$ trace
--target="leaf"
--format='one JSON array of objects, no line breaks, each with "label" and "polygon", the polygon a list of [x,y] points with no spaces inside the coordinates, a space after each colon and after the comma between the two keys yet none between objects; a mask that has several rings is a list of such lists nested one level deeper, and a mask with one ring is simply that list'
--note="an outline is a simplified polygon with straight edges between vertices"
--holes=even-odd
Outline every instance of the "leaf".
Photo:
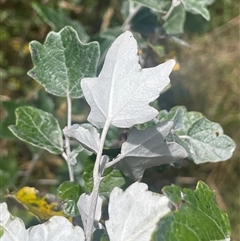
[{"label": "leaf", "polygon": [[100,47],[100,51],[101,55],[98,62],[98,69],[102,67],[103,65],[104,60],[106,56],[106,54],[110,46],[119,35],[123,33],[123,28],[118,26],[118,27],[109,28],[103,31],[99,34],[99,38],[97,38],[98,43],[99,41]]},{"label": "leaf", "polygon": [[166,8],[169,8],[171,4],[171,0],[163,0],[165,1],[159,0],[129,0],[129,1],[137,3],[146,7],[150,8],[155,11],[163,13],[166,11]]},{"label": "leaf", "polygon": [[170,212],[169,203],[170,205],[169,199],[165,196],[155,193],[148,191],[147,188],[147,184],[135,182],[123,192],[122,190],[116,187],[110,195],[109,210],[109,220],[106,221],[106,227],[109,237],[111,241],[128,241],[132,240],[145,241],[151,239],[151,235],[156,226],[156,223],[165,215]]},{"label": "leaf", "polygon": [[81,23],[78,21],[70,19],[66,13],[65,13],[60,9],[55,10],[54,8],[48,7],[48,6],[35,3],[33,3],[32,6],[37,12],[43,20],[45,22],[55,31],[59,31],[63,28],[68,25],[75,29],[78,34],[79,38],[85,43],[89,40],[89,37]]},{"label": "leaf", "polygon": [[69,241],[69,237],[71,237],[71,241],[84,241],[85,239],[83,231],[79,226],[73,227],[71,223],[65,218],[56,216],[52,217],[48,222],[34,226],[26,230],[23,222],[21,219],[11,216],[7,208],[7,203],[0,203],[0,208],[1,212],[0,219],[0,236],[1,240],[6,241],[10,241],[14,240],[19,241],[25,240],[46,241]]},{"label": "leaf", "polygon": [[[119,170],[110,168],[108,168],[104,170],[103,178],[100,184],[99,195],[103,200],[108,200],[111,192],[116,186],[120,188],[120,187],[123,188],[130,184],[130,180],[127,179]],[[93,187],[93,169],[94,163],[89,161],[85,166],[85,170],[83,174],[85,192],[89,193],[92,191]]]},{"label": "leaf", "polygon": [[43,194],[39,193],[39,191],[32,187],[29,187],[25,186],[17,191],[15,194],[16,199],[21,203],[27,207],[31,213],[32,213],[40,219],[44,221],[50,220],[49,219],[53,216],[65,216],[61,206],[60,201],[55,195],[47,193],[48,194]]},{"label": "leaf", "polygon": [[208,22],[210,19],[210,14],[207,8],[206,9],[207,5],[213,4],[212,3],[216,0],[203,0],[199,1],[193,0],[183,0],[181,1],[184,6],[186,10],[194,14],[199,14],[203,16]]},{"label": "leaf", "polygon": [[[83,193],[80,197],[77,204],[79,211],[80,212],[83,225],[85,231],[86,233],[87,227],[87,221],[90,211],[90,207],[92,199],[92,192],[90,195]],[[101,217],[102,199],[98,196],[96,208],[94,222],[94,228],[92,232],[94,232],[95,229],[102,229],[103,227],[99,221]]]},{"label": "leaf", "polygon": [[9,126],[9,128],[15,136],[24,141],[34,146],[45,149],[52,153],[57,154],[61,154],[63,151],[63,145],[62,132],[57,121],[52,114],[43,111],[32,107],[25,106],[17,108],[15,112],[16,116],[16,125]]},{"label": "leaf", "polygon": [[230,240],[230,223],[227,214],[223,213],[216,204],[214,192],[204,183],[200,181],[197,185],[196,190],[186,189],[182,189],[174,185],[165,187],[164,186],[163,191],[176,206],[177,210],[167,215],[161,219],[156,230],[152,240],[155,241],[199,241],[197,240],[205,241]]},{"label": "leaf", "polygon": [[105,123],[113,124],[113,126],[127,128],[139,123],[143,123],[152,119],[157,115],[157,110],[149,106],[149,102],[151,102],[158,98],[160,92],[168,85],[170,81],[168,77],[175,63],[174,59],[169,61],[156,67],[146,69],[142,69],[138,63],[137,48],[137,44],[131,32],[127,31],[116,39],[108,51],[105,62],[99,77],[93,78],[84,78],[81,83],[83,92],[86,99],[91,108],[91,111],[88,117],[88,121],[99,128],[103,127]]},{"label": "leaf", "polygon": [[95,230],[93,234],[92,240],[97,241],[110,241],[107,233],[106,229],[97,229],[99,230]]},{"label": "leaf", "polygon": [[69,137],[73,137],[74,138],[81,143],[84,147],[93,152],[96,153],[98,152],[100,140],[100,135],[96,129],[92,125],[88,124],[83,124],[81,125],[75,124],[71,126],[69,130],[66,131]]},{"label": "leaf", "polygon": [[54,241],[69,241],[69,239],[72,241],[85,241],[85,238],[84,233],[81,227],[77,226],[73,226],[66,218],[62,217],[54,216],[49,221],[39,225],[31,227],[32,228],[28,229],[29,233],[29,238],[28,240]]},{"label": "leaf", "polygon": [[4,202],[5,203],[0,203],[0,208],[1,212],[0,219],[0,228],[1,232],[0,235],[0,239],[4,241],[19,240],[28,240],[28,233],[22,220],[18,218],[12,216],[9,212],[7,208],[7,204]]},{"label": "leaf", "polygon": [[126,142],[122,144],[121,154],[116,158],[122,159],[115,166],[122,171],[126,176],[132,178],[130,179],[141,181],[145,169],[155,166],[158,166],[164,164],[170,164],[180,160],[187,157],[187,152],[181,146],[176,143],[166,143],[165,138],[168,134],[172,127],[173,123],[171,122],[162,122],[153,127],[150,127],[144,130],[138,130],[134,128],[130,132]]},{"label": "leaf", "polygon": [[57,33],[53,32],[49,33],[44,44],[43,45],[36,41],[32,41],[30,44],[30,49],[34,68],[27,73],[45,87],[46,91],[54,95],[61,96],[69,96],[73,98],[78,98],[82,97],[82,91],[79,84],[82,78],[95,76],[96,68],[99,55],[99,46],[97,42],[93,42],[88,44],[84,44],[80,41],[76,32],[73,28],[67,26]]},{"label": "leaf", "polygon": [[236,146],[234,142],[231,138],[224,134],[221,126],[217,123],[212,122],[205,118],[201,113],[197,112],[187,112],[186,107],[174,107],[168,113],[165,111],[161,111],[158,117],[160,121],[165,120],[171,120],[175,123],[170,135],[166,139],[171,142],[174,141],[184,147],[188,153],[188,158],[192,160],[198,164],[206,162],[212,162],[225,161],[231,157]]},{"label": "leaf", "polygon": [[63,201],[62,207],[65,214],[72,217],[79,215],[79,211],[77,205],[78,200],[80,196],[83,191],[80,185],[76,183],[68,181],[65,181],[58,187],[57,192],[58,198]]},{"label": "leaf", "polygon": [[80,144],[78,147],[74,148],[71,152],[69,157],[69,161],[71,164],[72,165],[76,165],[77,163],[77,156],[78,156],[80,152],[84,151],[84,149]]},{"label": "leaf", "polygon": [[163,27],[165,30],[167,34],[171,35],[180,34],[184,32],[184,25],[186,17],[186,12],[182,4],[180,4],[180,5],[174,8],[174,9],[167,20],[163,25]]}]

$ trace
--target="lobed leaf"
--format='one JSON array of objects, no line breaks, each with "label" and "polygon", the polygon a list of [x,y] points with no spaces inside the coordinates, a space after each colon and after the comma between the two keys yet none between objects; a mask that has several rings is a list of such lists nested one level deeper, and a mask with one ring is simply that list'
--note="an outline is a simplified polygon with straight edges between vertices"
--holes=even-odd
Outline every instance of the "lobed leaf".
[{"label": "lobed leaf", "polygon": [[54,216],[49,221],[39,225],[31,227],[31,229],[29,229],[29,240],[54,241],[69,241],[69,239],[72,241],[85,241],[85,238],[84,233],[81,227],[77,226],[73,226],[66,218],[62,217]]},{"label": "lobed leaf", "polygon": [[9,212],[7,208],[7,204],[4,202],[5,203],[0,203],[0,208],[1,212],[0,219],[0,231],[1,229],[0,235],[0,239],[5,241],[18,240],[27,240],[28,238],[28,233],[26,229],[25,228],[24,222],[20,219],[12,216]]},{"label": "lobed leaf", "polygon": [[23,222],[20,218],[12,217],[7,208],[7,203],[0,203],[0,208],[1,212],[0,219],[0,231],[1,229],[0,236],[1,240],[7,241],[18,240],[23,240],[50,241],[54,240],[55,241],[69,241],[69,237],[71,237],[71,241],[84,241],[85,239],[84,234],[82,229],[78,226],[74,227],[72,225],[66,218],[54,216],[48,222],[34,226],[26,230]]},{"label": "lobed leaf", "polygon": [[106,221],[106,227],[109,237],[111,241],[130,241],[134,240],[143,241],[150,240],[152,233],[156,226],[156,223],[165,215],[171,211],[169,204],[170,204],[169,199],[165,196],[155,193],[151,192],[147,190],[148,188],[146,184],[142,183],[135,182],[124,191],[118,188],[114,188],[110,195],[109,210],[109,220]]},{"label": "lobed leaf", "polygon": [[63,151],[63,143],[62,132],[57,121],[52,114],[43,111],[32,107],[25,106],[17,108],[15,112],[16,116],[16,125],[10,125],[9,128],[13,134],[22,140],[34,146],[45,149],[52,153],[57,154],[61,154]]},{"label": "lobed leaf", "polygon": [[216,204],[214,192],[204,183],[200,181],[197,185],[196,190],[186,189],[182,189],[175,185],[164,187],[163,191],[167,197],[171,200],[176,207],[176,211],[170,213],[161,219],[155,232],[152,238],[153,241],[206,241],[213,240],[211,241],[230,240],[230,223],[226,214],[222,212]]},{"label": "lobed leaf", "polygon": [[46,91],[54,95],[61,96],[69,96],[73,98],[78,98],[82,97],[82,91],[79,84],[82,78],[95,76],[97,63],[99,56],[99,45],[96,41],[88,44],[84,44],[80,41],[76,32],[73,28],[67,26],[57,33],[53,32],[49,33],[44,44],[43,45],[36,41],[32,41],[30,44],[30,49],[34,68],[27,73],[45,87]]},{"label": "lobed leaf", "polygon": [[206,162],[212,162],[225,161],[231,157],[236,146],[234,142],[231,138],[224,134],[221,126],[217,123],[212,122],[205,118],[201,113],[197,112],[187,112],[186,107],[173,107],[169,112],[165,111],[161,111],[158,118],[160,121],[165,120],[169,120],[173,121],[174,125],[170,135],[166,139],[171,142],[173,141],[179,144],[187,150],[188,154],[188,158],[192,160],[198,164]]},{"label": "lobed leaf", "polygon": [[88,121],[99,128],[103,128],[105,123],[109,123],[117,127],[127,128],[139,123],[143,123],[152,119],[157,115],[158,111],[148,104],[158,98],[161,91],[168,85],[170,81],[168,77],[175,63],[174,59],[152,68],[142,69],[138,63],[137,48],[137,43],[130,31],[126,31],[117,38],[112,45],[109,50],[106,57],[105,62],[99,77],[91,78],[84,78],[81,83],[83,92],[86,99],[91,108],[91,111],[88,117]]},{"label": "lobed leaf", "polygon": [[175,143],[166,143],[165,138],[169,133],[172,127],[173,123],[171,122],[162,122],[153,127],[150,127],[144,130],[132,129],[130,132],[126,142],[122,144],[121,153],[117,158],[122,159],[115,166],[122,171],[126,176],[132,178],[130,179],[141,181],[145,169],[155,166],[158,166],[164,164],[171,164],[184,158],[187,157],[187,152],[179,144]]}]

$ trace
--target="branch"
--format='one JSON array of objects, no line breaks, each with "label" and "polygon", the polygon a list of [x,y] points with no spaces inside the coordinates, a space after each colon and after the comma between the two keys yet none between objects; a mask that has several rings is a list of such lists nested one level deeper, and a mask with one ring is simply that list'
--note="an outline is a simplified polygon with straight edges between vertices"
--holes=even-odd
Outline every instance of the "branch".
[{"label": "branch", "polygon": [[91,238],[93,227],[95,215],[97,203],[99,190],[101,179],[100,164],[101,166],[102,154],[104,145],[107,133],[111,123],[109,122],[111,121],[106,121],[101,136],[99,148],[96,159],[93,171],[93,182],[94,184],[92,194],[92,199],[91,201],[89,213],[87,221],[87,229],[85,232],[86,237],[86,241],[91,241]]}]

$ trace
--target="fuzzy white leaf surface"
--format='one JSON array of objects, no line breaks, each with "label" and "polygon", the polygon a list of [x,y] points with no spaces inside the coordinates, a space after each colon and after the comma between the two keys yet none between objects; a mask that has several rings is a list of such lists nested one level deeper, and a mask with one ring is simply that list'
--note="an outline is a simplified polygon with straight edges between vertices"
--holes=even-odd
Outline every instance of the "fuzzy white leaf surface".
[{"label": "fuzzy white leaf surface", "polygon": [[29,241],[33,240],[36,241],[70,241],[68,240],[75,241],[84,241],[85,237],[83,231],[79,226],[75,226],[75,228],[65,217],[57,216],[53,216],[49,221],[39,225],[32,227],[29,231]]},{"label": "fuzzy white leaf surface", "polygon": [[110,195],[109,210],[109,220],[105,222],[110,241],[143,241],[150,240],[157,223],[162,217],[171,211],[171,204],[166,196],[155,193],[148,191],[148,186],[143,183],[135,182],[124,191],[116,187],[113,190]]},{"label": "fuzzy white leaf surface", "polygon": [[28,233],[22,220],[16,217],[13,217],[8,210],[7,205],[5,202],[4,203],[0,203],[0,230],[3,230],[3,234],[2,238],[0,235],[0,240],[3,241],[17,241],[28,240]]},{"label": "fuzzy white leaf surface", "polygon": [[122,144],[121,153],[117,158],[123,158],[115,166],[122,171],[126,176],[134,180],[139,181],[141,180],[144,173],[145,169],[155,166],[158,166],[164,164],[170,164],[183,159],[187,157],[188,155],[185,149],[178,144],[173,142],[171,143],[166,143],[164,138],[168,135],[173,125],[173,122],[159,122],[156,126],[148,128],[144,130],[140,130],[133,128],[130,132],[126,142]]},{"label": "fuzzy white leaf surface", "polygon": [[[91,202],[92,198],[92,193],[89,195],[85,193],[83,193],[80,197],[77,204],[81,217],[83,225],[85,231],[86,233],[87,227],[87,220],[89,215]],[[102,201],[102,199],[98,196],[97,204],[96,209],[94,221],[94,228],[92,232],[97,229],[102,229],[103,227],[99,221],[101,217]]]},{"label": "fuzzy white leaf surface", "polygon": [[73,137],[74,138],[78,141],[85,147],[89,150],[95,152],[93,153],[97,153],[99,148],[100,138],[100,136],[96,129],[91,125],[89,124],[83,124],[81,125],[75,124],[71,126],[69,130],[67,130],[67,133],[69,137]]},{"label": "fuzzy white leaf surface", "polygon": [[139,63],[139,59],[137,55],[137,43],[131,32],[127,31],[117,38],[111,46],[108,52],[101,72],[98,77],[90,78],[84,78],[81,82],[81,86],[85,97],[91,108],[91,110],[87,120],[99,128],[103,128],[106,122],[121,128],[129,128],[136,124],[147,122],[157,116],[158,112],[155,108],[152,107],[148,104],[158,98],[160,93],[170,82],[169,75],[175,64],[175,60],[170,60],[155,67],[142,69]]},{"label": "fuzzy white leaf surface", "polygon": [[8,210],[6,203],[0,203],[0,213],[1,211],[0,220],[0,228],[3,232],[3,234],[0,238],[1,241],[54,241],[84,241],[85,237],[82,228],[78,227],[79,226],[74,227],[65,217],[56,216],[52,217],[49,221],[42,224],[37,225],[28,229],[25,229],[25,226],[22,220],[18,218],[12,216]]}]

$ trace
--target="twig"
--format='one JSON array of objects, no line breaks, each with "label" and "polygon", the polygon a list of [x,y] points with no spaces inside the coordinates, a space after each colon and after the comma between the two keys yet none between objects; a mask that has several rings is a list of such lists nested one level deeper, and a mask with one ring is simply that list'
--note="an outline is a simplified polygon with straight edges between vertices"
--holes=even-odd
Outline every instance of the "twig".
[{"label": "twig", "polygon": [[117,163],[124,158],[124,155],[119,155],[119,156],[110,162],[107,163],[105,168],[107,168],[111,167]]},{"label": "twig", "polygon": [[129,14],[127,18],[125,20],[122,26],[124,30],[126,30],[130,29],[130,23],[131,21],[138,12],[142,7],[141,5],[136,5],[138,6],[134,7],[131,5],[130,4],[129,10]]},{"label": "twig", "polygon": [[165,13],[167,14],[163,16],[162,19],[165,21],[168,19],[175,7],[176,7],[181,4],[181,0],[172,0],[172,3],[167,13]]}]

